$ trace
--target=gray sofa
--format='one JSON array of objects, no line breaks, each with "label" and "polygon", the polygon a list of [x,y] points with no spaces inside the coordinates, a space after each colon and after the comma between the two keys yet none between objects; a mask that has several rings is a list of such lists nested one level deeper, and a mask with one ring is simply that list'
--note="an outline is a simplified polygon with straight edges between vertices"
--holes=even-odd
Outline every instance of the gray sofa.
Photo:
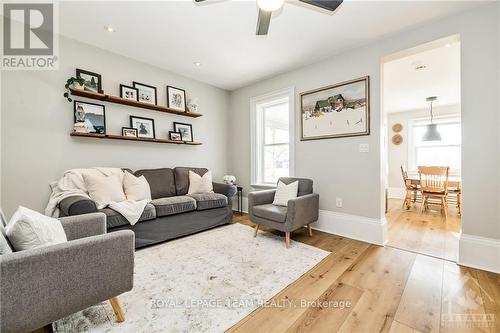
[{"label": "gray sofa", "polygon": [[60,218],[66,234],[68,242],[25,251],[12,252],[7,239],[0,232],[0,245],[4,253],[0,256],[0,332],[31,332],[64,317],[106,300],[110,300],[118,320],[123,322],[124,318],[116,296],[131,290],[133,286],[134,252],[134,234],[129,230],[106,234],[106,216],[100,213]]},{"label": "gray sofa", "polygon": [[107,217],[107,231],[133,230],[135,234],[135,244],[137,248],[188,235],[222,225],[230,223],[232,219],[232,199],[236,192],[236,187],[232,185],[213,183],[214,193],[195,194],[187,195],[189,187],[189,170],[203,176],[208,170],[204,168],[177,167],[173,169],[167,168],[138,170],[134,172],[128,169],[124,169],[138,176],[144,176],[150,185],[152,201],[145,209],[139,221],[133,226],[120,214],[109,208],[98,210],[94,202],[84,197],[78,196],[66,198],[59,205],[61,216],[68,216],[99,212],[103,212]]},{"label": "gray sofa", "polygon": [[287,185],[295,181],[299,181],[298,192],[298,197],[288,201],[288,207],[272,205],[276,190],[270,190],[251,192],[248,196],[248,208],[250,221],[256,224],[254,232],[254,237],[256,236],[260,225],[285,232],[285,242],[287,249],[290,245],[290,232],[305,226],[308,226],[309,235],[312,236],[312,230],[310,224],[318,221],[319,211],[319,195],[313,192],[313,183],[312,179],[283,177],[278,180]]}]

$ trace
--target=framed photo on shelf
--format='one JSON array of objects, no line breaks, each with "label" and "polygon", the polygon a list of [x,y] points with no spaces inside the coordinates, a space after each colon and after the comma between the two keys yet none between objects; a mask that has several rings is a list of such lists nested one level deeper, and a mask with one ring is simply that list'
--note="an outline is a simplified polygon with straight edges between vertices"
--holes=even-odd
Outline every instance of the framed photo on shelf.
[{"label": "framed photo on shelf", "polygon": [[180,132],[170,131],[169,132],[169,140],[176,141],[182,141],[182,136]]},{"label": "framed photo on shelf", "polygon": [[103,105],[85,102],[74,100],[74,123],[85,123],[85,127],[88,133],[106,134],[105,113],[105,106]]},{"label": "framed photo on shelf", "polygon": [[186,99],[186,95],[185,90],[178,88],[170,86],[167,86],[167,107],[179,111],[187,112]]},{"label": "framed photo on shelf", "polygon": [[139,93],[138,89],[133,87],[121,84],[120,85],[120,97],[124,99],[136,101],[138,101],[138,97]]},{"label": "framed photo on shelf", "polygon": [[122,136],[127,137],[138,137],[138,132],[136,128],[134,128],[122,127]]},{"label": "framed photo on shelf", "polygon": [[138,101],[141,102],[150,104],[157,105],[157,92],[156,87],[133,81],[133,87],[138,89]]},{"label": "framed photo on shelf", "polygon": [[174,132],[177,132],[181,134],[181,137],[182,141],[193,141],[193,137],[192,126],[191,124],[182,123],[174,122]]},{"label": "framed photo on shelf", "polygon": [[85,91],[89,91],[97,93],[102,93],[102,79],[100,74],[94,73],[86,70],[80,69],[76,69],[76,76],[81,78],[84,79],[84,89]]},{"label": "framed photo on shelf", "polygon": [[155,132],[154,119],[134,116],[130,116],[130,127],[137,130],[137,137],[148,138],[155,138]]}]

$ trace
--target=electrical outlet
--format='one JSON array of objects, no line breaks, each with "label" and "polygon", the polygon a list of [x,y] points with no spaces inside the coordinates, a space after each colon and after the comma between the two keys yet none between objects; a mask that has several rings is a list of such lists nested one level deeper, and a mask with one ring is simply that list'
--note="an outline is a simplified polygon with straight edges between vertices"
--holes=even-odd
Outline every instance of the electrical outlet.
[{"label": "electrical outlet", "polygon": [[359,152],[362,153],[368,153],[369,151],[369,144],[365,144],[367,143],[363,144],[359,144]]},{"label": "electrical outlet", "polygon": [[339,208],[341,208],[343,204],[342,198],[336,198],[336,206]]}]

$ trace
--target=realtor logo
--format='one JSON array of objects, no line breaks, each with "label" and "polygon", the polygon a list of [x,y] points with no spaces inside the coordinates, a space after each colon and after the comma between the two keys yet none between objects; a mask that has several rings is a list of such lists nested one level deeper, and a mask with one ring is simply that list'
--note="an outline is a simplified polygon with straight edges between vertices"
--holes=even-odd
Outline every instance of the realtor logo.
[{"label": "realtor logo", "polygon": [[3,3],[3,46],[2,69],[57,69],[57,60],[56,49],[57,43],[55,31],[56,26],[55,15],[55,3]]}]

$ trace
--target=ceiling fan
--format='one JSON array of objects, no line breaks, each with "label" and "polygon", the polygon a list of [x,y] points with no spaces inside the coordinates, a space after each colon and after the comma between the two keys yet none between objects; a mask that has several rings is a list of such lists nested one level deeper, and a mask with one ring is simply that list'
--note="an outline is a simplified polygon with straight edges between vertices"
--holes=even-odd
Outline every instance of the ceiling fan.
[{"label": "ceiling fan", "polygon": [[[281,8],[285,1],[286,0],[257,0],[257,4],[259,8],[258,18],[257,23],[256,35],[267,35],[269,28],[271,17],[273,12]],[[298,0],[301,2],[317,7],[327,10],[332,12],[336,10],[339,5],[344,1],[342,0]],[[207,0],[195,0],[195,2],[202,2]]]}]

